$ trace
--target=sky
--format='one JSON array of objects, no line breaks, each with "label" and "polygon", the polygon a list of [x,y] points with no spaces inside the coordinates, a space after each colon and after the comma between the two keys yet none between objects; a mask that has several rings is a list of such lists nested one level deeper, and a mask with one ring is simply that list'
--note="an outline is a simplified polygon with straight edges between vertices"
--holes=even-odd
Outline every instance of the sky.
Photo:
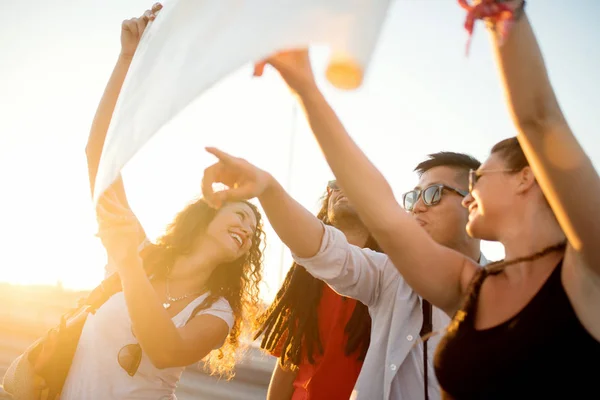
[{"label": "sky", "polygon": [[[84,149],[93,116],[120,49],[120,21],[141,14],[152,2],[136,0],[96,0],[14,1],[0,0],[0,251],[0,281],[25,284],[53,284],[59,281],[68,288],[90,289],[103,278],[106,256],[98,239],[94,237],[96,226],[89,190]],[[335,89],[322,78],[328,50],[319,46],[312,51],[314,66],[320,86],[354,139],[386,176],[398,196],[415,185],[418,177],[411,171],[427,154],[443,150],[466,152],[484,161],[494,143],[516,133],[508,114],[485,29],[478,24],[469,57],[465,57],[464,11],[452,0],[394,0],[361,89],[349,92]],[[202,149],[208,144],[245,158],[273,174],[299,202],[316,212],[319,199],[332,175],[296,103],[276,73],[270,69],[262,79],[252,78],[249,63],[203,94],[158,133],[123,170],[130,203],[152,239],[158,237],[179,209],[199,196],[202,171],[215,160]],[[600,140],[598,136],[600,101],[600,26],[600,1],[530,0],[526,7],[542,49],[553,85],[569,124],[596,167],[600,167]],[[265,269],[264,299],[272,298],[292,260],[269,227]],[[484,242],[483,251],[491,259],[503,258],[502,245]]]}]

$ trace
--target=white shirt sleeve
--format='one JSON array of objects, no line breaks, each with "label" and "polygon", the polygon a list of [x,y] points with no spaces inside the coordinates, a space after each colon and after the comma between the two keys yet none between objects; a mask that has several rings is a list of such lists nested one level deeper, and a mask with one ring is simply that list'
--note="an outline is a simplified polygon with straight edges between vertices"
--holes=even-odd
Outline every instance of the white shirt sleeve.
[{"label": "white shirt sleeve", "polygon": [[383,284],[384,271],[390,259],[384,254],[349,244],[344,234],[334,227],[326,225],[320,249],[315,256],[308,258],[303,258],[293,255],[295,261],[306,269],[313,276],[324,281],[339,294],[356,299],[368,306],[372,305],[378,300]]},{"label": "white shirt sleeve", "polygon": [[232,308],[230,306],[227,300],[221,297],[217,300],[208,308],[200,311],[194,316],[205,315],[212,315],[221,319],[227,323],[230,332],[232,328],[235,320]]}]

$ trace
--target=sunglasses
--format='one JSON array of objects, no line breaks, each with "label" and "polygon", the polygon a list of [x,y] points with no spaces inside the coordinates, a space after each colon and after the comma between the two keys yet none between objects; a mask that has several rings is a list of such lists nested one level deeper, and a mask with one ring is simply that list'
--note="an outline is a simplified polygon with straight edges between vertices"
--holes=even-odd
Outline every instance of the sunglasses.
[{"label": "sunglasses", "polygon": [[480,178],[484,175],[490,173],[512,173],[519,172],[519,170],[512,169],[508,169],[480,170],[475,170],[471,169],[469,172],[469,193],[472,192],[475,185]]},{"label": "sunglasses", "polygon": [[468,192],[442,184],[434,184],[422,190],[417,189],[407,192],[402,195],[402,199],[403,207],[409,212],[413,211],[415,205],[422,196],[423,202],[426,206],[433,206],[439,204],[442,198],[442,194],[445,189],[464,197],[468,194]]},{"label": "sunglasses", "polygon": [[128,344],[121,348],[118,354],[118,362],[121,367],[127,372],[129,376],[133,377],[136,373],[138,369],[142,359],[142,349],[140,345],[136,343],[137,344]]}]

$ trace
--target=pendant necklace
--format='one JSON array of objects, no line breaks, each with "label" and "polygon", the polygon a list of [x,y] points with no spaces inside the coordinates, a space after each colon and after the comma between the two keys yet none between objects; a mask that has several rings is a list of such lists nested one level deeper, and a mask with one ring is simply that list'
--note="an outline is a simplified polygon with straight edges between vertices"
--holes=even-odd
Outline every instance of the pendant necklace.
[{"label": "pendant necklace", "polygon": [[204,288],[201,290],[190,293],[187,294],[179,297],[173,297],[170,295],[169,284],[169,279],[167,276],[166,283],[166,301],[162,304],[164,308],[164,309],[168,310],[174,302],[180,301],[187,298],[191,296],[198,295],[204,292]]}]

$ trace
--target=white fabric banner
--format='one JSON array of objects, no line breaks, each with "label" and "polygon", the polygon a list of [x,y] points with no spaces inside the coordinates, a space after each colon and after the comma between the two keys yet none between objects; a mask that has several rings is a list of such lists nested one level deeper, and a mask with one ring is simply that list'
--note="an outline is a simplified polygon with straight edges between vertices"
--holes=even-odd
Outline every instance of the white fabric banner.
[{"label": "white fabric banner", "polygon": [[328,66],[327,77],[331,83],[340,88],[351,89],[360,85],[380,33],[391,0],[170,0],[163,2],[164,6],[154,22],[149,25],[140,42],[121,92],[107,135],[97,174],[94,197],[95,202],[116,178],[125,165],[159,129],[188,105],[204,91],[230,73],[249,62],[257,62],[278,51],[306,47],[312,44],[328,45],[332,54]]}]

